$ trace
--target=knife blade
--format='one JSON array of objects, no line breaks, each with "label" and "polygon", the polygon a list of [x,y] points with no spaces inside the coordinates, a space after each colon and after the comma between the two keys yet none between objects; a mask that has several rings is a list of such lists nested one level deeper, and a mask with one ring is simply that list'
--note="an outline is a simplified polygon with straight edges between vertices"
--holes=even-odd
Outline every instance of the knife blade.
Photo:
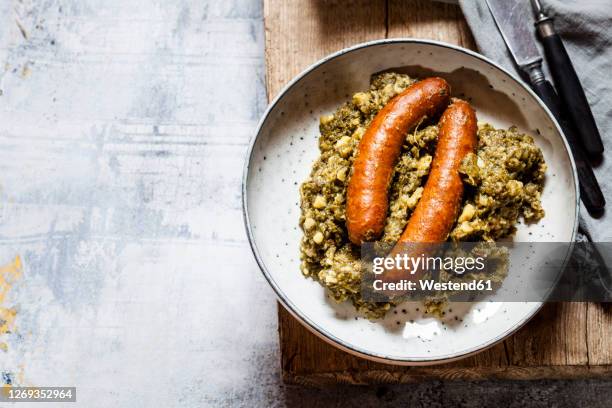
[{"label": "knife blade", "polygon": [[532,32],[525,27],[525,22],[528,21],[531,15],[531,10],[520,1],[512,0],[487,0],[488,6],[508,48],[517,65],[522,69],[536,63],[542,63],[542,57],[535,43]]},{"label": "knife blade", "polygon": [[560,96],[563,101],[579,135],[586,152],[593,157],[598,157],[603,153],[604,149],[602,140],[583,88],[578,77],[560,36],[554,31],[553,19],[545,14],[539,0],[531,0],[536,18],[535,25],[537,29],[555,85]]},{"label": "knife blade", "polygon": [[559,123],[573,154],[578,174],[581,200],[591,215],[600,215],[605,206],[605,199],[591,166],[581,145],[575,137],[575,131],[563,117],[561,113],[561,104],[558,96],[552,85],[546,78],[542,70],[542,57],[535,44],[534,34],[530,30],[528,25],[530,9],[529,5],[521,1],[495,0],[486,0],[487,5],[505,42],[516,65],[526,73],[534,91],[548,107]]}]

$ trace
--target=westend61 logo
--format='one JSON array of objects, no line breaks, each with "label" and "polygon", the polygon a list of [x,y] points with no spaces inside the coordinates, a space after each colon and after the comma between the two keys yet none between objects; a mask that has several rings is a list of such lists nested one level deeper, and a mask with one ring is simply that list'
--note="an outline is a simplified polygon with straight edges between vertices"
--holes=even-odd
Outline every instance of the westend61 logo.
[{"label": "westend61 logo", "polygon": [[431,279],[420,279],[415,282],[410,280],[402,279],[396,282],[386,282],[381,279],[377,279],[372,282],[372,287],[375,291],[386,292],[402,292],[400,294],[409,291],[421,291],[425,292],[440,291],[438,292],[475,291],[481,292],[486,291],[493,291],[494,287],[491,279],[476,279],[468,281],[458,282],[453,281],[441,282]]}]

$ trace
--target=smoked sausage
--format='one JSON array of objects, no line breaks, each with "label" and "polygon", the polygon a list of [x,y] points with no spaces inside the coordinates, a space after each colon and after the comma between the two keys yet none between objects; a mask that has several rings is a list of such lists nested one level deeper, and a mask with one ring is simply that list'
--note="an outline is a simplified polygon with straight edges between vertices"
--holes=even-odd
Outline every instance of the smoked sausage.
[{"label": "smoked sausage", "polygon": [[[424,188],[423,193],[404,230],[398,241],[387,257],[393,258],[399,255],[407,255],[412,257],[424,255],[436,249],[434,244],[446,241],[451,230],[456,221],[463,196],[464,188],[459,172],[459,168],[464,157],[470,152],[474,152],[477,146],[477,122],[476,115],[470,104],[462,100],[454,99],[441,116],[439,136],[429,175]],[[393,268],[384,269],[383,282],[398,282],[403,279],[415,280],[425,271],[421,270],[409,271]],[[391,298],[403,294],[403,291],[384,291]]]},{"label": "smoked sausage", "polygon": [[439,136],[430,172],[421,197],[404,230],[398,242],[423,243],[445,242],[453,226],[456,221],[463,194],[464,188],[459,172],[459,168],[464,157],[469,153],[475,151],[477,144],[477,121],[475,112],[468,102],[458,99],[454,99],[451,104],[444,112],[441,118]]},{"label": "smoked sausage", "polygon": [[399,157],[407,133],[411,131],[425,119],[433,117],[449,104],[450,85],[443,78],[431,77],[415,83],[389,101],[374,118],[360,141],[347,191],[346,225],[350,241],[357,245],[379,238],[383,231],[388,209],[388,189],[393,173],[393,169]]}]

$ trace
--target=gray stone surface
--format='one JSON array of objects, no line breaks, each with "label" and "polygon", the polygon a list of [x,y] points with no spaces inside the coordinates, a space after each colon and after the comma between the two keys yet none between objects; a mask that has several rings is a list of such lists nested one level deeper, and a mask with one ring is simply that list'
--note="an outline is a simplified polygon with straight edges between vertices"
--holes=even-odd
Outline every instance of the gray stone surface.
[{"label": "gray stone surface", "polygon": [[19,254],[23,262],[23,276],[10,287],[0,306],[18,312],[10,333],[1,333],[0,368],[2,382],[17,385],[76,385],[79,407],[258,406],[489,406],[610,406],[610,384],[598,381],[554,382],[427,383],[400,387],[345,387],[320,390],[284,386],[280,381],[275,299],[252,258],[243,229],[240,204],[240,181],[246,145],[265,104],[262,13],[260,1],[78,0],[6,0],[0,3],[0,264],[7,264]]}]

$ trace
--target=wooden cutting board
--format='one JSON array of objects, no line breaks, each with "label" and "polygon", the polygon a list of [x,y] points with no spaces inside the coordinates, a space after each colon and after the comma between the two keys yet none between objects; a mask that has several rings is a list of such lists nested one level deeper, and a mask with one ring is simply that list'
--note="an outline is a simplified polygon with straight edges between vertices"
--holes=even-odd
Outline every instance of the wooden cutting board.
[{"label": "wooden cutting board", "polygon": [[[487,350],[458,362],[426,367],[401,367],[376,363],[355,357],[328,344],[311,333],[279,305],[279,329],[283,379],[289,383],[320,385],[334,383],[369,384],[374,383],[399,383],[435,379],[488,379],[495,378],[518,379],[605,377],[612,378],[612,306],[608,304],[582,303],[553,303],[545,306],[531,322],[507,340]],[[268,98],[272,99],[289,80],[312,63],[324,56],[345,47],[369,40],[397,37],[413,37],[439,40],[475,49],[474,41],[459,8],[454,5],[422,0],[264,0],[265,36]]]}]

